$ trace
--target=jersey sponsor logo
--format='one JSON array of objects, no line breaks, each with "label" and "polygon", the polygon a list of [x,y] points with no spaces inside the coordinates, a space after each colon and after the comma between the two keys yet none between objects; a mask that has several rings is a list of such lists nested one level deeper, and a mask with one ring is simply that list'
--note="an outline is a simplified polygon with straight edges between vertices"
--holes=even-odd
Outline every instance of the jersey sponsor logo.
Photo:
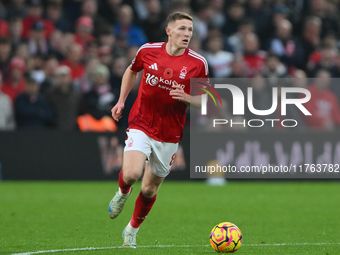
[{"label": "jersey sponsor logo", "polygon": [[165,72],[164,72],[163,76],[168,79],[172,78],[173,74],[173,70],[170,68],[166,68]]},{"label": "jersey sponsor logo", "polygon": [[154,70],[158,70],[157,63],[155,63],[151,65],[148,67]]},{"label": "jersey sponsor logo", "polygon": [[152,86],[156,86],[158,84],[159,78],[157,76],[153,75],[152,75],[149,73],[147,73],[146,76],[146,83]]},{"label": "jersey sponsor logo", "polygon": [[[171,86],[173,85],[175,81],[170,79],[165,79],[162,77],[158,77],[149,73],[146,73],[146,78],[145,82],[148,84],[152,86],[154,86],[158,85],[158,87],[163,89],[172,90]],[[184,84],[183,84],[179,84],[184,90],[185,86]],[[160,85],[163,84],[167,85],[169,86]]]},{"label": "jersey sponsor logo", "polygon": [[187,72],[187,67],[185,66],[183,66],[182,70],[180,72],[179,78],[184,79],[185,79]]}]

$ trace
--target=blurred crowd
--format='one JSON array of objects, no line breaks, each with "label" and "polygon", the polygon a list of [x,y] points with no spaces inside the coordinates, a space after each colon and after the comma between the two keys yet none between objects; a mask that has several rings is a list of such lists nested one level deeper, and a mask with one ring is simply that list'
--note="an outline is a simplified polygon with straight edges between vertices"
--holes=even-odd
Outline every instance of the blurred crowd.
[{"label": "blurred crowd", "polygon": [[[126,103],[122,120],[116,124],[110,116],[110,110],[118,98],[123,73],[134,57],[140,46],[147,42],[166,41],[165,26],[165,17],[173,11],[184,11],[194,16],[194,33],[190,45],[192,49],[206,57],[209,64],[211,78],[235,78],[239,79],[252,78],[251,86],[254,90],[254,107],[258,109],[269,109],[271,104],[271,88],[279,86],[293,86],[304,87],[310,90],[312,98],[306,107],[312,114],[313,118],[304,118],[292,110],[292,116],[299,119],[300,127],[321,130],[331,130],[340,125],[340,112],[339,108],[340,88],[336,81],[340,76],[340,30],[339,15],[340,1],[335,0],[182,0],[27,0],[0,0],[0,130],[33,129],[48,129],[94,131],[114,131],[118,128],[127,126],[128,113],[137,95],[139,80],[133,89]],[[307,77],[312,78],[292,84],[288,82],[289,78],[303,79]],[[228,100],[222,113],[227,115],[232,103]]]}]

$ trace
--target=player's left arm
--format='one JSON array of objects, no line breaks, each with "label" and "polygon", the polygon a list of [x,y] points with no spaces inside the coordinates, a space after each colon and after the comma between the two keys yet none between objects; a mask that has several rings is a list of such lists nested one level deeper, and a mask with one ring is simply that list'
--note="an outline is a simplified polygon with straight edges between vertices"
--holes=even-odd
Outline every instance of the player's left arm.
[{"label": "player's left arm", "polygon": [[190,96],[192,95],[186,93],[182,87],[175,81],[174,80],[172,87],[174,89],[170,91],[170,96],[174,99],[176,99],[184,103],[189,106],[191,106],[197,108],[201,108],[201,95],[194,96]]}]

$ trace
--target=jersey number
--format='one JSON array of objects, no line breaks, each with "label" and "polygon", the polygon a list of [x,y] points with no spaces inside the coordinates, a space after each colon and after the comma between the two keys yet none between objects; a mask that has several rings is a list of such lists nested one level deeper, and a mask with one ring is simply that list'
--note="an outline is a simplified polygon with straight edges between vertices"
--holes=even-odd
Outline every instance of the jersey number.
[{"label": "jersey number", "polygon": [[169,164],[169,166],[172,166],[174,162],[176,154],[177,153],[174,153],[171,158],[171,160]]}]

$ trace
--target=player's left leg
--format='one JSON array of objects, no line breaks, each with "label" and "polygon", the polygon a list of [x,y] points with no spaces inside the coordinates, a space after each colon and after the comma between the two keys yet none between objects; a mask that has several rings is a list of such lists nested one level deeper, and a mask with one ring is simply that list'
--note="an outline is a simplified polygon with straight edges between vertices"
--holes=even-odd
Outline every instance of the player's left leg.
[{"label": "player's left leg", "polygon": [[152,152],[148,158],[148,164],[146,165],[142,183],[141,191],[136,201],[135,206],[134,212],[131,220],[123,232],[124,243],[123,246],[128,247],[136,248],[136,235],[140,225],[141,225],[150,211],[156,199],[156,195],[159,188],[164,179],[170,172],[178,147],[178,143],[170,143],[157,141],[149,137],[149,143],[151,146]]},{"label": "player's left leg", "polygon": [[128,247],[137,248],[136,241],[136,235],[138,231],[140,226],[147,216],[151,209],[156,199],[159,188],[165,177],[160,177],[154,174],[151,170],[149,164],[146,164],[145,170],[142,182],[141,192],[139,194],[135,203],[135,206],[132,218],[126,227],[123,232],[124,243],[123,246]]}]

